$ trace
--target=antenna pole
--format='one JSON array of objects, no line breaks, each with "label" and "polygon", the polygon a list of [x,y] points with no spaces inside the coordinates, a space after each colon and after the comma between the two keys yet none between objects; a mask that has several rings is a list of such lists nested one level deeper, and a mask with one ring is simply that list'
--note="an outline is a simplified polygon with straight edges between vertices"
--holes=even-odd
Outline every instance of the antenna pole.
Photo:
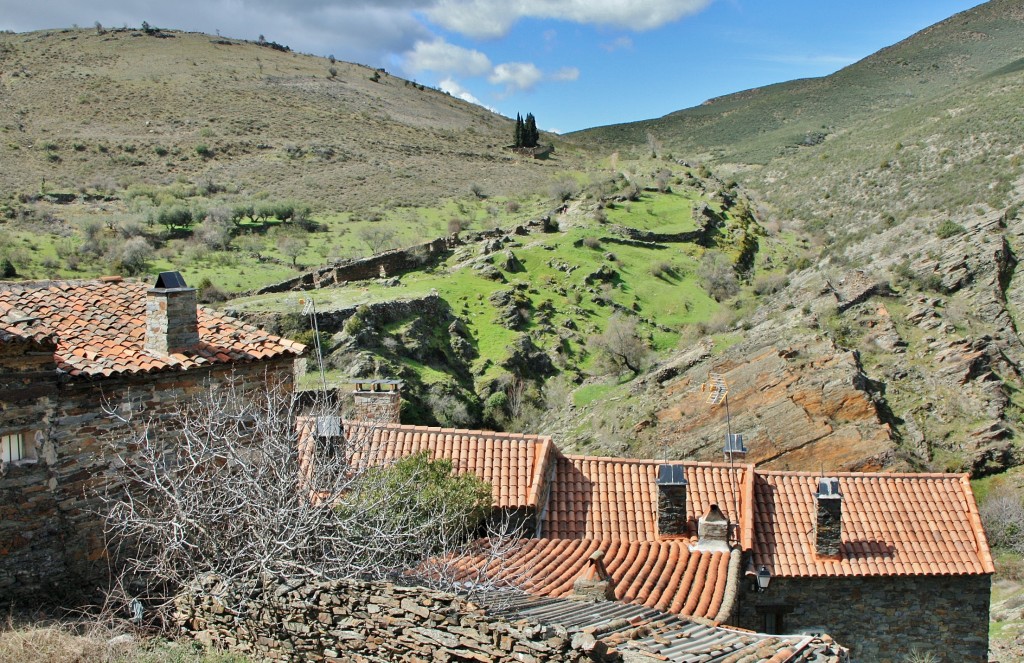
[{"label": "antenna pole", "polygon": [[318,324],[314,298],[309,297],[307,309],[310,319],[311,328],[314,333],[314,348],[316,353],[319,373],[320,373],[322,387],[324,396],[327,394],[327,386]]},{"label": "antenna pole", "polygon": [[[736,524],[735,531],[735,540],[739,542],[739,534],[738,529],[739,525],[738,492],[738,487],[736,483],[734,462],[735,452],[728,453],[730,466],[729,470],[733,496],[733,515]],[[727,416],[727,425],[728,443],[732,444],[731,420],[728,397],[728,392],[726,392],[724,399]]]}]

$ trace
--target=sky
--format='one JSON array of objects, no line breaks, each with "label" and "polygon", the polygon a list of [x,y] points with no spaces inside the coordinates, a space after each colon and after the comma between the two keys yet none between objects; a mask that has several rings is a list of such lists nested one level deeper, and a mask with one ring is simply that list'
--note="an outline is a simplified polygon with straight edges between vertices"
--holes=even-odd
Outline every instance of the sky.
[{"label": "sky", "polygon": [[254,40],[260,36],[290,46],[293,50],[386,68],[389,72],[442,90],[510,117],[533,112],[541,129],[563,133],[590,127],[658,117],[728,93],[784,81],[830,74],[945,18],[979,4],[977,0],[383,0],[181,0],[158,2],[139,0],[0,0],[0,30],[24,31],[77,26],[138,27],[144,20],[154,27],[196,31]]}]

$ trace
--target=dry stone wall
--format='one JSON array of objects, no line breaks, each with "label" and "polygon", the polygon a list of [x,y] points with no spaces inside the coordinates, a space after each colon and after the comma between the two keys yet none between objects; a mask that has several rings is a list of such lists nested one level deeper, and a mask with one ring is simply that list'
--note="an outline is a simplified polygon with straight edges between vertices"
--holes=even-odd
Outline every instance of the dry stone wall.
[{"label": "dry stone wall", "polygon": [[345,581],[292,583],[266,578],[233,587],[209,576],[176,600],[176,618],[184,633],[205,644],[224,647],[257,660],[289,662],[476,661],[504,663],[620,661],[622,656],[593,637],[574,637],[562,627],[535,625],[524,620],[512,622],[488,615],[483,608],[463,598],[429,589],[376,582]]},{"label": "dry stone wall", "polygon": [[246,294],[253,295],[317,289],[349,282],[391,277],[438,263],[449,255],[451,250],[462,245],[484,240],[501,238],[509,234],[526,235],[536,231],[545,231],[551,226],[548,217],[518,226],[510,231],[496,230],[442,237],[409,248],[392,250],[363,259],[353,260],[316,269],[287,280],[251,291]]}]

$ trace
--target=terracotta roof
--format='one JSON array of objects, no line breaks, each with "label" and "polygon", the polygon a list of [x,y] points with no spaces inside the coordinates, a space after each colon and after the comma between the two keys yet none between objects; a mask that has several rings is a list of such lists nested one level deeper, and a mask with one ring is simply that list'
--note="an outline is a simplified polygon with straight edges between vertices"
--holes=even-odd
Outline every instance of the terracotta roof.
[{"label": "terracotta roof", "polygon": [[[630,541],[658,539],[657,514],[657,473],[662,461],[556,455],[555,467],[550,499],[542,523],[541,534],[553,538],[616,538]],[[687,512],[695,529],[697,519],[704,515],[712,504],[717,504],[730,520],[735,520],[734,512],[738,507],[740,514],[740,541],[743,549],[749,549],[751,540],[752,466],[739,464],[732,467],[727,464],[666,461],[671,464],[684,466],[687,482]]]},{"label": "terracotta roof", "polygon": [[471,472],[492,485],[494,506],[501,508],[527,506],[538,507],[543,499],[544,473],[553,445],[550,437],[546,436],[375,423],[346,422],[346,439],[357,442],[358,452],[356,458],[362,457],[378,462],[386,462],[427,450],[433,458],[450,458],[456,472]]},{"label": "terracotta roof", "polygon": [[0,333],[23,337],[28,336],[38,341],[51,336],[56,342],[54,358],[59,370],[73,376],[98,377],[186,369],[209,364],[253,361],[275,357],[302,354],[304,345],[271,335],[257,328],[204,307],[198,309],[200,344],[195,351],[162,356],[144,350],[147,283],[117,279],[105,279],[97,281],[51,282],[35,284],[5,284],[0,292]]},{"label": "terracotta roof", "polygon": [[816,507],[814,495],[820,473],[758,472],[755,483],[755,535],[752,560],[754,566],[766,565],[774,576],[926,575],[988,574],[994,570],[985,535],[967,475],[955,474],[828,474],[838,478],[842,497],[842,536],[839,558],[822,558],[815,553],[814,530]]},{"label": "terracotta roof", "polygon": [[[614,582],[616,600],[685,616],[711,619],[725,618],[730,605],[725,599],[734,593],[739,574],[739,550],[730,553],[690,551],[691,540],[649,541],[631,541],[575,539],[525,539],[489,573],[494,580],[510,580],[530,594],[553,597],[566,597],[572,594],[574,581],[587,571],[588,559],[596,550],[604,551],[603,563]],[[475,576],[486,558],[468,558],[463,564],[458,579]],[[729,573],[732,560],[735,572]]]}]

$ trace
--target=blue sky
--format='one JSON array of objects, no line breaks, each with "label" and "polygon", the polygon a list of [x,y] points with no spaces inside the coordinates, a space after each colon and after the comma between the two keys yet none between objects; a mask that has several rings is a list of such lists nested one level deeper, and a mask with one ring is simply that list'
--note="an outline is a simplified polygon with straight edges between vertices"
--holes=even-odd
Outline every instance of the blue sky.
[{"label": "blue sky", "polygon": [[782,81],[829,74],[938,21],[978,4],[977,0],[862,0],[858,2],[811,0],[383,0],[187,0],[157,4],[143,0],[0,0],[0,29],[20,31],[76,25],[138,26],[144,19],[152,25],[254,39],[260,34],[298,50],[387,68],[390,72],[437,87],[510,116],[533,112],[541,128],[565,132],[600,125],[658,117],[723,94]]}]

